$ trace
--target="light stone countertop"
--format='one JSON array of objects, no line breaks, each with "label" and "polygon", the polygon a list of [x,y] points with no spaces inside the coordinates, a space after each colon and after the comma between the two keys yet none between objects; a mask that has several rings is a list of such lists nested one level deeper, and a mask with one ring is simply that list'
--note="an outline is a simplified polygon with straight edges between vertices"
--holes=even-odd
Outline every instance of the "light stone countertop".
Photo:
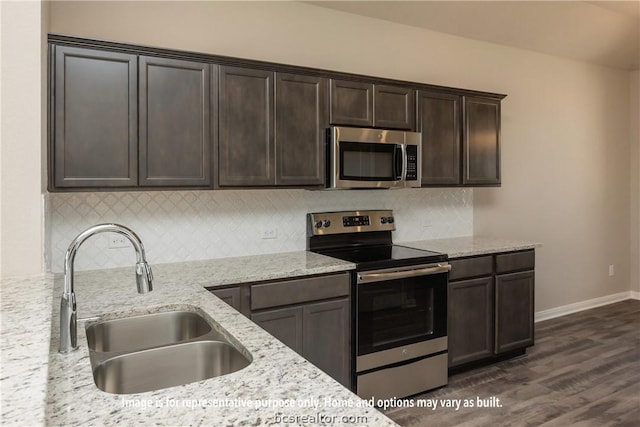
[{"label": "light stone countertop", "polygon": [[[304,251],[287,253],[154,265],[154,291],[143,296],[136,293],[133,267],[76,273],[75,285],[79,318],[103,315],[109,318],[177,309],[198,310],[234,338],[232,342],[252,355],[253,362],[245,369],[225,376],[163,390],[124,396],[134,402],[150,401],[181,405],[195,399],[204,400],[206,405],[226,399],[240,404],[261,399],[280,402],[290,399],[316,399],[320,401],[319,409],[301,407],[256,409],[250,408],[177,407],[123,408],[122,396],[102,392],[93,384],[84,325],[81,321],[78,328],[79,350],[66,356],[57,354],[59,301],[63,276],[53,274],[1,279],[0,365],[1,425],[110,425],[114,424],[199,425],[277,425],[274,418],[277,412],[290,416],[343,416],[362,417],[355,423],[328,422],[324,425],[363,425],[392,426],[397,425],[373,408],[332,408],[323,406],[325,397],[337,403],[356,405],[361,402],[355,395],[203,288],[353,270],[354,264]],[[467,237],[396,243],[401,245],[446,253],[452,258],[537,248],[539,243],[471,236]],[[299,417],[287,425],[318,425]]]},{"label": "light stone countertop", "polygon": [[[145,295],[136,294],[134,268],[129,268],[77,273],[75,284],[79,318],[101,315],[106,319],[176,309],[197,310],[230,338],[231,342],[252,357],[252,364],[238,372],[199,382],[145,393],[118,395],[101,392],[93,382],[84,324],[78,323],[78,350],[67,355],[58,354],[58,301],[63,281],[60,274],[2,280],[2,372],[0,383],[2,390],[2,425],[9,425],[190,425],[236,426],[241,425],[301,425],[396,426],[393,422],[373,408],[363,406],[359,398],[246,318],[207,291],[202,287],[350,270],[352,264],[303,251],[293,253],[152,266],[155,276],[153,291]],[[318,401],[318,407],[300,406],[257,409],[245,406],[257,402],[282,404],[299,398],[303,403]],[[123,398],[136,405],[151,401],[152,407],[126,407]],[[278,413],[291,418],[278,424],[276,417]],[[237,406],[222,408],[212,405],[226,402]],[[185,407],[194,400],[201,401],[195,408]],[[343,407],[324,406],[326,403],[338,404]],[[322,421],[314,420],[319,414],[325,417]]]},{"label": "light stone countertop", "polygon": [[405,242],[394,242],[395,244],[423,250],[429,250],[448,254],[449,259],[488,254],[494,253],[515,251],[538,248],[542,246],[540,243],[535,242],[477,236],[468,236],[453,238],[428,240]]}]

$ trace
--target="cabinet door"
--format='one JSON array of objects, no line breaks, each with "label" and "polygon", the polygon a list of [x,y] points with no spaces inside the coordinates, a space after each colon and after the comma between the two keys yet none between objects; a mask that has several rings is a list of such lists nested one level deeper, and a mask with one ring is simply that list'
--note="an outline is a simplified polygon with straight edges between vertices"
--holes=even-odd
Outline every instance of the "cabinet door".
[{"label": "cabinet door", "polygon": [[208,186],[211,182],[211,166],[209,65],[202,63],[142,56],[139,61],[140,153],[140,186]]},{"label": "cabinet door", "polygon": [[424,91],[419,91],[418,96],[418,120],[417,129],[422,135],[422,185],[455,185],[461,183],[461,168],[460,109],[460,96]]},{"label": "cabinet door", "polygon": [[303,311],[301,307],[295,307],[293,308],[287,308],[271,310],[251,315],[251,320],[260,326],[283,343],[301,355],[303,355]]},{"label": "cabinet door", "polygon": [[496,354],[533,345],[534,341],[534,271],[521,272],[496,276],[496,319],[495,323],[496,333]]},{"label": "cabinet door", "polygon": [[381,85],[375,85],[374,90],[374,126],[379,128],[412,130],[414,128],[415,114],[414,89]]},{"label": "cabinet door", "polygon": [[232,287],[234,288],[214,289],[209,291],[214,294],[224,302],[232,307],[238,311],[241,311],[241,294],[240,287]]},{"label": "cabinet door", "polygon": [[351,349],[350,306],[348,298],[337,301],[331,301],[312,304],[303,307],[303,356],[308,360],[345,386],[350,388],[351,382],[350,368],[351,364]]},{"label": "cabinet door", "polygon": [[54,114],[53,121],[55,130],[52,149],[54,187],[62,188],[85,187],[127,187],[137,185],[138,170],[137,85],[137,56],[133,55],[73,47],[55,46]]},{"label": "cabinet door", "polygon": [[449,366],[452,367],[492,356],[494,343],[494,312],[493,277],[475,279],[449,283],[448,290],[448,344]]},{"label": "cabinet door", "polygon": [[463,183],[469,185],[499,185],[501,181],[500,162],[500,101],[480,98],[465,97],[464,104],[465,121],[463,142],[464,158],[464,164]]},{"label": "cabinet door", "polygon": [[327,96],[327,82],[324,78],[309,76],[303,76],[281,73],[276,73],[276,125],[275,129],[276,163],[276,185],[299,186],[320,186],[324,184],[325,170],[325,130],[328,125]]},{"label": "cabinet door", "polygon": [[220,67],[219,90],[219,137],[218,144],[219,186],[266,186],[275,184],[275,162],[273,125],[274,121],[273,104],[273,72],[233,67]]},{"label": "cabinet door", "polygon": [[372,84],[358,82],[337,80],[331,80],[331,111],[330,118],[331,124],[353,126],[370,127],[374,126],[373,107],[374,97]]}]

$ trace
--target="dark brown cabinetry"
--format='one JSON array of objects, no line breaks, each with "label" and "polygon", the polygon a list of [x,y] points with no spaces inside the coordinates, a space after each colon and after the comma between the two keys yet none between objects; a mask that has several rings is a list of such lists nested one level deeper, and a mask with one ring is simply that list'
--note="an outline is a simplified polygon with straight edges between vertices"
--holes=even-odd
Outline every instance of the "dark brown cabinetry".
[{"label": "dark brown cabinetry", "polygon": [[238,286],[235,287],[219,289],[212,289],[211,292],[223,301],[238,311],[242,311],[241,290],[242,289]]},{"label": "dark brown cabinetry", "polygon": [[449,287],[448,320],[449,338],[448,336],[449,363],[450,367],[490,357],[493,355],[494,338],[494,331],[493,324],[494,312],[493,277],[487,277],[478,279],[464,280],[450,283]]},{"label": "dark brown cabinetry", "polygon": [[533,345],[534,337],[534,271],[523,272],[500,275],[496,277],[495,291],[496,295],[496,353],[501,353],[516,349]]},{"label": "dark brown cabinetry", "polygon": [[460,96],[436,92],[418,91],[418,118],[417,129],[422,135],[422,186],[437,185],[455,185],[460,184],[461,162],[461,123],[460,119],[461,109]]},{"label": "dark brown cabinetry", "polygon": [[95,187],[128,187],[137,185],[138,179],[137,57],[134,55],[74,47],[59,46],[55,48],[55,69],[53,95],[53,140],[50,152],[52,157],[53,186],[60,188]]},{"label": "dark brown cabinetry", "polygon": [[415,112],[414,91],[412,88],[391,86],[376,84],[374,86],[374,126],[380,128],[413,130],[415,121]]},{"label": "dark brown cabinetry", "polygon": [[410,88],[375,84],[353,81],[347,81],[332,79],[331,84],[331,124],[352,126],[385,128],[392,129],[414,129],[414,91]]},{"label": "dark brown cabinetry", "polygon": [[350,277],[348,273],[306,277],[266,283],[246,284],[225,288],[214,288],[211,292],[242,313],[286,345],[301,355],[345,386],[350,387],[351,379],[351,326]]},{"label": "dark brown cabinetry", "polygon": [[496,186],[501,184],[500,167],[500,99],[472,97],[434,91],[418,91],[418,124],[417,128],[422,134],[422,186],[458,185],[473,186]]},{"label": "dark brown cabinetry", "polygon": [[326,79],[313,76],[305,76],[283,73],[276,73],[276,120],[275,133],[276,155],[276,185],[293,186],[324,186],[325,172],[325,130],[328,125],[327,84]]},{"label": "dark brown cabinetry", "polygon": [[218,145],[219,159],[219,186],[266,186],[275,184],[275,168],[273,120],[274,115],[273,94],[273,72],[259,70],[233,67],[221,67],[219,89],[219,141]]},{"label": "dark brown cabinetry", "polygon": [[450,260],[452,267],[450,278],[448,300],[449,367],[453,368],[480,361],[489,360],[514,351],[524,352],[525,347],[533,345],[534,339],[534,250],[514,252]]},{"label": "dark brown cabinetry", "polygon": [[468,185],[497,185],[501,184],[500,151],[500,100],[472,97],[464,97],[464,119],[463,142],[464,163],[463,184]]},{"label": "dark brown cabinetry", "polygon": [[210,68],[208,64],[195,62],[142,56],[139,60],[139,130],[140,174],[139,183],[143,186],[209,186],[211,182],[210,99]]},{"label": "dark brown cabinetry", "polygon": [[321,186],[324,181],[324,130],[327,125],[326,112],[326,80],[321,78],[234,67],[221,67],[219,105],[220,128],[219,145],[219,186]]},{"label": "dark brown cabinetry", "polygon": [[347,273],[313,277],[257,285],[253,285],[251,291],[251,319],[277,338],[345,386],[350,386],[351,343],[350,308],[350,279]]},{"label": "dark brown cabinetry", "polygon": [[262,187],[324,187],[326,129],[330,124],[338,125],[422,131],[422,186],[500,186],[500,103],[504,95],[241,59],[53,35],[50,35],[49,188],[52,192],[88,189]]}]

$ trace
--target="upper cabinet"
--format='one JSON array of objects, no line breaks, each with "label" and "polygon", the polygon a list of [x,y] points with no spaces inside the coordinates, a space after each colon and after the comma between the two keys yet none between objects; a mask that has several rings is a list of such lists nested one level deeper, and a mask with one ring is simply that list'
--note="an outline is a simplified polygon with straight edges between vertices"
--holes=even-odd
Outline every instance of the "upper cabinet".
[{"label": "upper cabinet", "polygon": [[140,186],[209,186],[211,182],[210,103],[210,65],[202,63],[142,56],[139,59],[139,124]]},{"label": "upper cabinet", "polygon": [[461,112],[460,95],[455,95],[425,91],[418,91],[417,97],[418,111],[417,129],[422,135],[422,185],[456,185],[460,183],[461,161],[460,116]]},{"label": "upper cabinet", "polygon": [[331,79],[331,124],[338,125],[410,130],[414,128],[414,90],[407,87],[391,86],[343,80]]},{"label": "upper cabinet", "polygon": [[138,160],[137,59],[135,55],[64,46],[55,48],[53,84],[53,108],[51,124],[54,130],[52,135],[53,143],[50,151],[53,186],[60,188],[96,187],[127,187],[136,186],[138,182]]},{"label": "upper cabinet", "polygon": [[500,103],[504,95],[362,76],[308,68],[210,55],[50,35],[49,101],[48,188],[52,191],[104,189],[243,188],[280,187],[320,188],[325,187],[327,128],[331,125],[418,131],[422,133],[422,186],[499,186],[501,182],[500,168]]},{"label": "upper cabinet", "polygon": [[475,97],[435,91],[417,91],[417,111],[418,123],[417,130],[422,133],[422,186],[497,186],[501,185],[500,168],[500,99]]},{"label": "upper cabinet", "polygon": [[305,76],[283,73],[276,73],[276,93],[275,97],[276,111],[275,141],[276,145],[276,185],[301,186],[323,186],[325,177],[325,130],[328,125],[327,88],[327,80],[323,78],[314,76]]},{"label": "upper cabinet", "polygon": [[78,188],[175,187],[211,187],[211,123],[215,117],[211,113],[210,64],[127,54],[108,51],[62,46],[56,46],[53,97],[53,137],[51,143],[53,189]]},{"label": "upper cabinet", "polygon": [[464,122],[463,149],[465,160],[463,178],[463,183],[467,185],[497,185],[501,184],[500,163],[500,100],[472,97],[464,97]]},{"label": "upper cabinet", "polygon": [[219,98],[219,186],[262,186],[275,184],[275,152],[273,126],[274,108],[273,97],[274,89],[272,72],[252,69],[232,67],[220,67]]},{"label": "upper cabinet", "polygon": [[324,138],[327,122],[326,79],[313,76],[306,76],[235,67],[221,67],[220,78],[219,115],[220,119],[219,152],[219,186],[321,186],[324,182]]}]

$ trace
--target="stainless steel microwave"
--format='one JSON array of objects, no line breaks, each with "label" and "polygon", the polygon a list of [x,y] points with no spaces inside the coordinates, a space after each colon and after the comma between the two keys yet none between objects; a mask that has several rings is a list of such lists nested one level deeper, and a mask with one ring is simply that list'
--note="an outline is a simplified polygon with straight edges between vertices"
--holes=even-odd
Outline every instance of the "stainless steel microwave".
[{"label": "stainless steel microwave", "polygon": [[340,127],[330,127],[328,132],[327,175],[327,188],[396,188],[421,187],[421,134],[416,132],[362,128]]}]

